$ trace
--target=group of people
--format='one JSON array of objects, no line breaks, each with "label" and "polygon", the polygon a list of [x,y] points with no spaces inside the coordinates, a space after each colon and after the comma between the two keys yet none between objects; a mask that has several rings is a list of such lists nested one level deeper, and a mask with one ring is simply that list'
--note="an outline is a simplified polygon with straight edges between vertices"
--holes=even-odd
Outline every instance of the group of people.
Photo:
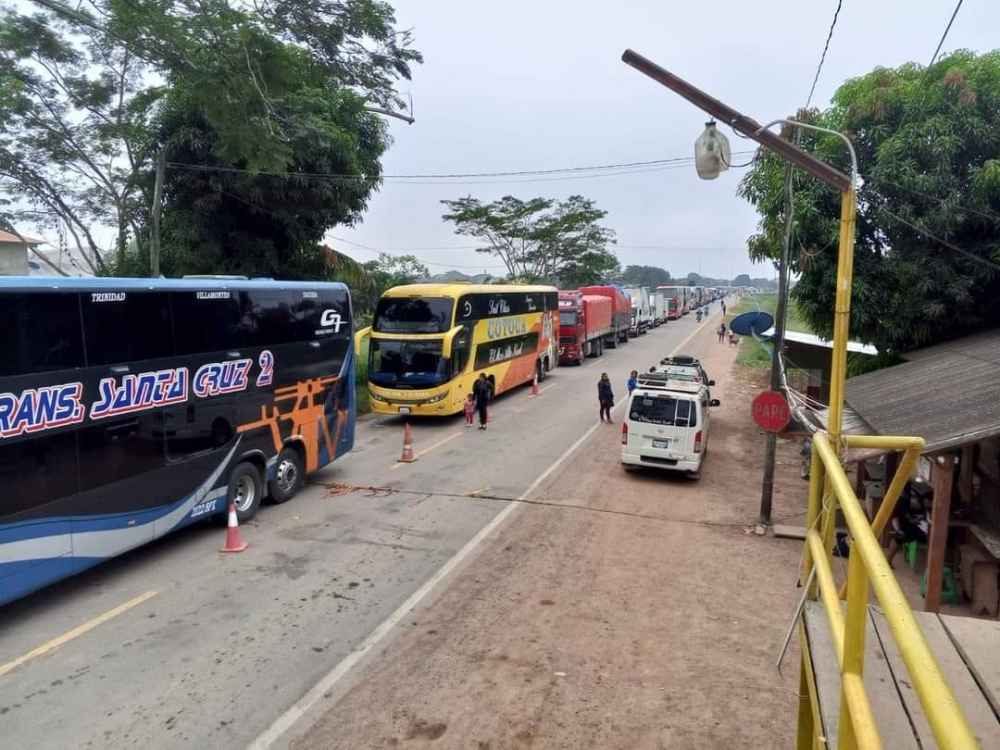
[{"label": "group of people", "polygon": [[472,426],[474,422],[474,416],[478,413],[480,423],[478,429],[486,431],[488,420],[488,406],[493,393],[492,385],[484,373],[480,374],[473,386],[473,392],[468,394],[464,409],[467,428]]},{"label": "group of people", "polygon": [[[613,423],[611,415],[611,410],[614,406],[614,396],[610,378],[606,372],[601,374],[600,380],[598,382],[598,393],[601,422]],[[637,386],[638,372],[633,369],[627,382],[627,391],[630,396]]]}]

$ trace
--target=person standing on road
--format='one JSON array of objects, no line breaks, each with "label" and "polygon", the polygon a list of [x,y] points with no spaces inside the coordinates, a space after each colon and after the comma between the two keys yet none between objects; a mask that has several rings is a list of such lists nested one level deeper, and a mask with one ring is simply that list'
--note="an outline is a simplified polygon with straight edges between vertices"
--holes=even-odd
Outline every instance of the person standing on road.
[{"label": "person standing on road", "polygon": [[723,315],[724,317],[726,313],[726,304],[724,298],[721,302],[721,308]]},{"label": "person standing on road", "polygon": [[726,325],[723,321],[719,326],[717,330],[718,340],[719,343],[723,343],[724,341],[726,330]]},{"label": "person standing on road", "polygon": [[466,427],[471,427],[473,424],[473,420],[475,412],[475,395],[470,392],[464,405],[464,410],[466,422]]},{"label": "person standing on road", "polygon": [[480,373],[478,380],[474,383],[473,392],[475,402],[475,406],[479,416],[480,424],[478,429],[483,430],[487,429],[488,413],[488,406],[491,396],[492,388],[484,373]]},{"label": "person standing on road", "polygon": [[628,395],[631,395],[637,386],[637,382],[638,372],[633,369],[627,382],[627,387]]},{"label": "person standing on road", "polygon": [[611,410],[614,404],[614,397],[610,380],[607,373],[602,373],[601,377],[598,383],[598,392],[600,408],[600,417],[602,422],[612,423]]}]

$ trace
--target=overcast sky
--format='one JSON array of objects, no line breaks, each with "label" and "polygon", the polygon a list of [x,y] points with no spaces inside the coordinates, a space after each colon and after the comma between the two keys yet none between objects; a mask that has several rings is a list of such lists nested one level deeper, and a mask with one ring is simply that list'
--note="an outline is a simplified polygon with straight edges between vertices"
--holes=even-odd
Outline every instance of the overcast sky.
[{"label": "overcast sky", "polygon": [[[399,28],[412,28],[426,63],[415,67],[412,81],[401,86],[413,95],[415,125],[392,120],[393,143],[383,161],[385,175],[514,171],[611,164],[690,156],[707,117],[685,101],[620,61],[625,47],[638,52],[760,122],[786,116],[805,104],[837,0],[682,2],[666,0],[506,0],[497,3],[462,0],[394,0]],[[771,269],[749,264],[744,242],[757,223],[751,206],[734,195],[743,170],[732,169],[714,181],[700,181],[691,166],[667,171],[568,180],[495,184],[385,184],[372,199],[363,223],[353,229],[338,227],[327,236],[330,244],[363,261],[376,257],[376,250],[417,255],[434,273],[454,268],[473,274],[498,265],[498,260],[466,248],[474,241],[454,234],[439,200],[470,195],[488,201],[510,194],[521,198],[584,195],[608,212],[605,224],[617,231],[619,262],[662,266],[676,276],[699,270],[707,276],[771,275]],[[838,85],[877,66],[895,66],[911,60],[927,64],[955,6],[954,0],[845,0],[812,103],[825,108]],[[998,46],[1000,1],[966,0],[949,34],[943,52],[964,48],[982,52]],[[747,147],[726,128],[734,151]]]}]

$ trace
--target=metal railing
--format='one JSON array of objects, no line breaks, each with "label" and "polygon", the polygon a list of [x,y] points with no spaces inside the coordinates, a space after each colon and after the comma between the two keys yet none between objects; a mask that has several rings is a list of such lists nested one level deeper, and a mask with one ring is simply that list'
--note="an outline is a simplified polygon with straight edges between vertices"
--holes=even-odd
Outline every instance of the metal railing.
[{"label": "metal railing", "polygon": [[[841,675],[840,713],[838,723],[839,748],[882,748],[881,742],[863,679],[869,584],[874,591],[935,738],[941,748],[978,748],[977,742],[924,637],[879,544],[878,539],[918,461],[924,442],[922,438],[875,436],[842,436],[841,446],[905,452],[874,521],[870,525],[828,434],[816,433],[813,440],[806,541],[802,577],[807,586],[806,598],[816,599],[817,592],[828,619]],[[832,554],[838,505],[852,537],[845,590],[838,590],[833,573]],[[823,746],[818,706],[800,706],[797,746],[800,750]],[[815,698],[815,687],[807,648],[803,648],[802,686]],[[845,615],[840,600],[845,593],[847,602]]]}]

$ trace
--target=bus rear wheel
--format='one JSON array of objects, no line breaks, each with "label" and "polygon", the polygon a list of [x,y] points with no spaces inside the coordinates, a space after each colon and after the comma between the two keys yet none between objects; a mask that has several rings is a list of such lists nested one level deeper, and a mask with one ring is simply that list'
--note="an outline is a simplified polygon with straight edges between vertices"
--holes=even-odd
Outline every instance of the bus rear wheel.
[{"label": "bus rear wheel", "polygon": [[260,506],[263,493],[263,484],[259,469],[250,462],[242,462],[235,467],[230,475],[227,491],[227,506],[231,504],[235,506],[238,522],[243,523],[253,518]]},{"label": "bus rear wheel", "polygon": [[294,447],[287,446],[277,455],[276,464],[275,479],[269,482],[269,493],[273,502],[280,504],[292,499],[304,482],[304,472],[301,455]]}]

